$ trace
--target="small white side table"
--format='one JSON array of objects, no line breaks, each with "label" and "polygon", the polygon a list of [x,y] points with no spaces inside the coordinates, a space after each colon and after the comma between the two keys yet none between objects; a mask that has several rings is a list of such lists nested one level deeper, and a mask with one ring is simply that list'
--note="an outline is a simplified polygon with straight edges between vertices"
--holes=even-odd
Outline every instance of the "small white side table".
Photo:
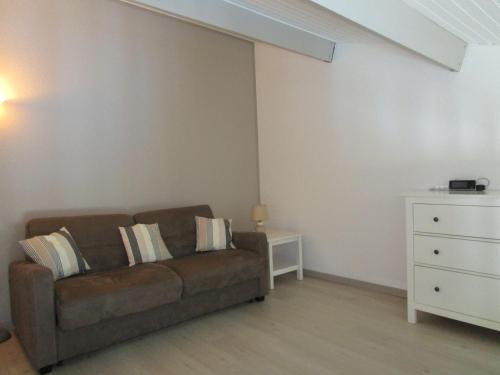
[{"label": "small white side table", "polygon": [[[286,231],[269,229],[266,232],[268,242],[269,258],[270,280],[270,289],[274,289],[274,277],[289,272],[297,272],[297,280],[303,280],[303,271],[302,248],[302,239],[300,234]],[[293,264],[280,264],[274,261],[274,246],[296,242],[297,244],[296,262]]]}]

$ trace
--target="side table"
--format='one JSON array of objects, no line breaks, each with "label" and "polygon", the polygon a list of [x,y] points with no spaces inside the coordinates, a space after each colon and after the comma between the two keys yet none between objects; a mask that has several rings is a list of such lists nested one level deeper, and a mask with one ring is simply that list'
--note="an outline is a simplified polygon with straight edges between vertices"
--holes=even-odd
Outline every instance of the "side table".
[{"label": "side table", "polygon": [[[268,243],[270,278],[270,289],[274,289],[274,277],[280,275],[290,272],[297,272],[297,280],[303,280],[303,269],[302,246],[302,238],[300,234],[292,232],[280,230],[268,229],[266,232]],[[296,252],[295,263],[291,264],[289,261],[284,263],[274,259],[274,247],[278,245],[287,244],[290,243],[297,243]]]}]

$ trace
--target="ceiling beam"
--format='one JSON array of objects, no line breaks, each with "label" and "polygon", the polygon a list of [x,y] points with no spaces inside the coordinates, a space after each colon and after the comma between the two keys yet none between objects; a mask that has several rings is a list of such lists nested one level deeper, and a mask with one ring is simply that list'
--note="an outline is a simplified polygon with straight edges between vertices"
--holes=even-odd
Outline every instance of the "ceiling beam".
[{"label": "ceiling beam", "polygon": [[309,0],[373,32],[434,61],[454,71],[460,71],[463,60],[467,43],[438,25],[401,0],[379,0],[375,1],[359,0]]},{"label": "ceiling beam", "polygon": [[324,61],[328,62],[332,61],[335,43],[325,38],[235,4],[221,0],[121,0],[125,2],[178,18],[249,40],[267,43]]}]

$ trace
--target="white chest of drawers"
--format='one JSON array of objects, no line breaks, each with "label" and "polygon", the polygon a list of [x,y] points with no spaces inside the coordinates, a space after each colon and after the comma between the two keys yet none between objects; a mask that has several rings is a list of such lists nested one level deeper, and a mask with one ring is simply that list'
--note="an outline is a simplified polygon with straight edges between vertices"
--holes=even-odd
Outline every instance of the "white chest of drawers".
[{"label": "white chest of drawers", "polygon": [[500,192],[496,191],[478,194],[421,191],[406,194],[407,277],[408,295],[408,321],[415,324],[417,320],[417,310],[423,311],[474,324],[500,331]]}]

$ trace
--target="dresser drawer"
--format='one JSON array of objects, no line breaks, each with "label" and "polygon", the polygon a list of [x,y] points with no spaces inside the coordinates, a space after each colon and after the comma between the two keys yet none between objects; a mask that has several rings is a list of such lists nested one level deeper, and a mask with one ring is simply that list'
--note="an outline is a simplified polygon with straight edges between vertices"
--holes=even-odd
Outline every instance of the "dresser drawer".
[{"label": "dresser drawer", "polygon": [[500,244],[488,242],[435,237],[431,236],[414,235],[414,261],[419,263],[465,270],[495,275],[500,276]]},{"label": "dresser drawer", "polygon": [[416,266],[414,272],[414,282],[415,302],[444,309],[480,318],[491,320],[500,323],[500,279],[496,279],[465,274],[449,271],[439,270],[431,268]]},{"label": "dresser drawer", "polygon": [[421,232],[477,237],[496,239],[500,239],[500,207],[492,206],[471,206],[449,205],[414,204],[413,208],[414,226],[414,231]]}]

